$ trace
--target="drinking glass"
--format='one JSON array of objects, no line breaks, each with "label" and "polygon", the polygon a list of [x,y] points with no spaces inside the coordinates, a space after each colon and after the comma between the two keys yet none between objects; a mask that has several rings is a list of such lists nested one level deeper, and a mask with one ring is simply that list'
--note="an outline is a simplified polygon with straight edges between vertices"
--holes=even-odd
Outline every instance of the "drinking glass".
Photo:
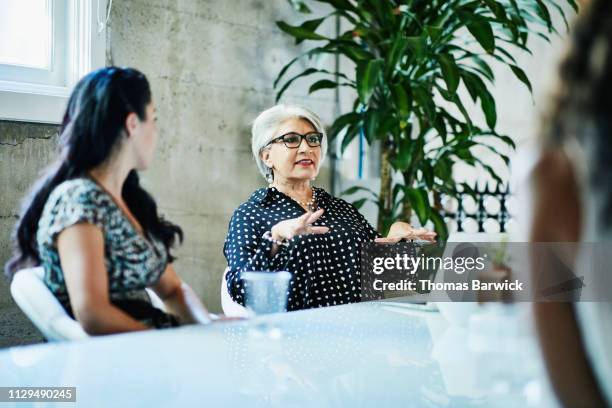
[{"label": "drinking glass", "polygon": [[[284,271],[277,272],[263,271],[254,271],[252,272],[242,272],[242,278],[245,282],[246,290],[246,300],[245,305],[253,314],[258,315],[286,312],[287,304],[287,293],[291,276],[290,272]],[[261,336],[267,335],[268,337],[277,338],[281,337],[280,329],[272,325],[265,320],[257,319],[252,335]]]}]

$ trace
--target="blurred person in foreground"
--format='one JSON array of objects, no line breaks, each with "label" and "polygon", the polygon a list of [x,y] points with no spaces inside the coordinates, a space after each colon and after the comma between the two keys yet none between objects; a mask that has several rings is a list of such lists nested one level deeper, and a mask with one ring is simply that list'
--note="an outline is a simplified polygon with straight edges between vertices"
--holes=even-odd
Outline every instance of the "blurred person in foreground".
[{"label": "blurred person in foreground", "polygon": [[[533,243],[550,242],[602,243],[612,242],[612,3],[608,0],[594,0],[584,9],[571,34],[571,48],[560,69],[560,82],[550,116],[546,121],[541,156],[533,172],[535,202],[531,239]],[[535,302],[535,318],[542,350],[553,387],[562,405],[569,407],[597,407],[612,406],[612,303],[608,301],[584,302]],[[594,281],[584,283],[610,293],[610,269],[593,272]],[[555,272],[543,257],[534,257],[532,270],[541,272],[545,268]],[[574,261],[578,264],[580,253],[574,253]]]}]

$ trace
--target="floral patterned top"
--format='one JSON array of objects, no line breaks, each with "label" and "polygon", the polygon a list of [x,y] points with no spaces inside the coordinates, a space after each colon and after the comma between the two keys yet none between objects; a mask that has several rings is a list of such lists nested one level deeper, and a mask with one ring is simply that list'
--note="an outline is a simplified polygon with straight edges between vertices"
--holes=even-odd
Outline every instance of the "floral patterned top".
[{"label": "floral patterned top", "polygon": [[111,302],[131,300],[151,302],[144,288],[157,282],[166,268],[168,257],[164,244],[152,237],[148,239],[139,233],[110,195],[91,178],[76,178],[64,182],[57,186],[49,196],[38,224],[37,243],[41,265],[45,268],[44,282],[67,310],[71,312],[69,298],[60,262],[56,241],[58,234],[65,229],[75,224],[86,223],[97,226],[103,233],[105,258]]}]

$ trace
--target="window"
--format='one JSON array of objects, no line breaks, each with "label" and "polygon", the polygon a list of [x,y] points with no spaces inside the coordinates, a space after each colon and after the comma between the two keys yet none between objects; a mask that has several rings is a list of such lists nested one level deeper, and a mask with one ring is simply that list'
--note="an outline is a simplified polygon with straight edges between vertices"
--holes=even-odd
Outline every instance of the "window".
[{"label": "window", "polygon": [[106,14],[106,0],[2,0],[2,10],[0,14],[0,95],[0,119],[47,123],[59,123],[71,90],[80,77],[95,68],[104,66],[106,33],[98,28],[99,14]]}]

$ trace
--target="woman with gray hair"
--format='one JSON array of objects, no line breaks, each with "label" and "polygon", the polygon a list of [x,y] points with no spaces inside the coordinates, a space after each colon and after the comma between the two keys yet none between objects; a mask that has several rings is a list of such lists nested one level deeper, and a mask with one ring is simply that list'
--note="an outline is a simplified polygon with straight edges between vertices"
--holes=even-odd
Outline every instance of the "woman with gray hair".
[{"label": "woman with gray hair", "polygon": [[327,137],[318,115],[303,107],[292,105],[277,105],[259,114],[252,126],[252,151],[259,170],[269,183],[269,187],[256,190],[247,201],[238,207],[231,219],[224,249],[229,268],[226,277],[229,293],[235,301],[244,304],[244,290],[241,273],[245,271],[273,271],[286,270],[293,273],[288,293],[288,311],[358,302],[360,298],[360,244],[367,242],[396,242],[403,238],[433,240],[436,234],[423,229],[413,229],[408,223],[398,222],[393,225],[388,238],[381,238],[356,208],[342,199],[333,197],[321,188],[312,187],[311,183],[316,177],[327,150]]}]

